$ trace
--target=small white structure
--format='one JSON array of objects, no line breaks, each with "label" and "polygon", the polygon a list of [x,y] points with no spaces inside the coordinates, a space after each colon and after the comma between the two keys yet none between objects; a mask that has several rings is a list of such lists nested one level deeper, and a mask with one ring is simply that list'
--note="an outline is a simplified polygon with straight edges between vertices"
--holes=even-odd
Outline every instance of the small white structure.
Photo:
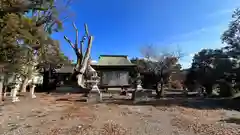
[{"label": "small white structure", "polygon": [[22,83],[22,79],[19,74],[13,73],[11,74],[9,74],[5,75],[5,82],[6,80],[5,84],[11,88],[11,92],[10,95],[12,99],[12,102],[16,102],[20,101],[18,97],[17,98],[17,94],[20,88]]},{"label": "small white structure", "polygon": [[[8,74],[4,76],[5,80],[5,85],[9,86],[11,89],[10,97],[12,98],[12,102],[16,102],[20,101],[18,97],[17,96],[18,91],[19,91],[23,81],[23,78],[18,74],[14,73],[12,74]],[[43,82],[43,76],[41,74],[37,73],[33,73],[32,77],[33,78],[28,81],[28,85],[30,85],[30,94],[31,98],[36,98],[35,93],[35,88],[37,84],[42,84]],[[6,95],[6,92],[3,94]]]}]

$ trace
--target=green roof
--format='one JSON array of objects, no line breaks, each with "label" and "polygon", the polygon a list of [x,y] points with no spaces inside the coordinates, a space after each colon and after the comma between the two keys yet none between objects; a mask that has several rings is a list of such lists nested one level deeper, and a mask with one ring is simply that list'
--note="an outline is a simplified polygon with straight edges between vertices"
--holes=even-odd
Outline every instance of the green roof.
[{"label": "green roof", "polygon": [[127,55],[100,55],[99,60],[97,64],[94,65],[99,66],[133,66],[136,64],[130,63],[132,62],[128,59]]}]

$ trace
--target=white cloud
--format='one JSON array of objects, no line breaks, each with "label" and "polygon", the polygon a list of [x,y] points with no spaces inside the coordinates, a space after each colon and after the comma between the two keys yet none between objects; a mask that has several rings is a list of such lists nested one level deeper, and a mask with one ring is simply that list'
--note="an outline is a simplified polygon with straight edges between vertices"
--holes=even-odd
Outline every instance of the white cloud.
[{"label": "white cloud", "polygon": [[190,37],[195,35],[200,34],[207,31],[207,29],[210,29],[208,28],[201,28],[190,32],[179,35],[178,38],[185,38]]},{"label": "white cloud", "polygon": [[220,37],[222,32],[227,28],[227,24],[220,24],[222,25],[218,25],[204,28],[187,33],[181,35],[177,37],[174,38],[180,40],[176,40],[171,43],[171,47],[174,48],[174,45],[178,45],[180,47],[184,54],[187,54],[180,60],[180,64],[181,62],[183,68],[189,68],[191,65],[192,59],[196,53],[203,49],[209,48],[210,49],[215,49],[220,48],[224,46],[221,42]]},{"label": "white cloud", "polygon": [[212,17],[218,17],[223,15],[227,15],[233,13],[234,9],[225,9],[221,10],[208,14],[207,18],[208,16],[209,18]]},{"label": "white cloud", "polygon": [[[166,45],[166,43],[169,45],[174,45],[178,44],[182,42],[186,43],[187,42],[192,42],[193,38],[198,38],[196,37],[201,36],[205,34],[205,33],[216,32],[214,31],[219,31],[219,35],[220,37],[220,32],[224,32],[223,31],[228,25],[227,26],[226,22],[221,22],[223,23],[220,23],[216,25],[209,26],[200,28],[201,29],[196,29],[188,32],[177,35],[175,35],[169,38],[164,41],[159,42],[160,45]],[[170,44],[169,42],[170,40]]]},{"label": "white cloud", "polygon": [[190,52],[189,57],[194,57],[195,53],[191,53]]},{"label": "white cloud", "polygon": [[[204,27],[185,33],[171,37],[166,40],[162,42],[158,42],[159,48],[162,50],[166,50],[167,48],[167,51],[175,50],[177,45],[178,46],[179,46],[181,51],[183,51],[181,53],[185,54],[183,58],[180,61],[180,62],[184,68],[190,67],[191,65],[192,60],[193,56],[201,50],[204,49],[208,48],[211,49],[215,49],[220,48],[224,46],[221,42],[220,35],[227,29],[228,25],[228,21],[223,21],[225,22],[219,22],[221,23],[215,25]],[[227,9],[226,11],[221,11],[227,13]]]},{"label": "white cloud", "polygon": [[91,60],[92,65],[93,64],[96,64],[97,62],[97,60]]},{"label": "white cloud", "polygon": [[191,67],[191,62],[181,61],[180,61],[182,68],[182,69],[186,69]]}]

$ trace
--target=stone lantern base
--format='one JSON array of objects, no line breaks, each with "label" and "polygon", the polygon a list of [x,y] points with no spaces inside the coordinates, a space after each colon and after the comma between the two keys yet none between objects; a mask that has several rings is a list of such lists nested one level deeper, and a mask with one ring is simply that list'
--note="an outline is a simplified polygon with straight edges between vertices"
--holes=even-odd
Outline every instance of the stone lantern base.
[{"label": "stone lantern base", "polygon": [[97,85],[94,85],[88,95],[87,103],[88,102],[93,103],[97,103],[102,101],[102,95]]}]

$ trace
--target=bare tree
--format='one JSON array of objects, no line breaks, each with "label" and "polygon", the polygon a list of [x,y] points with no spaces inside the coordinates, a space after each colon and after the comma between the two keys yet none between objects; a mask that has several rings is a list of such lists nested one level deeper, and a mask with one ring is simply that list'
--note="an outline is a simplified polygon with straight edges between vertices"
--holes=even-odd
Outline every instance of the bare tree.
[{"label": "bare tree", "polygon": [[156,91],[157,95],[157,97],[160,97],[164,95],[164,90],[163,88],[165,81],[164,79],[167,78],[166,75],[169,78],[171,74],[177,66],[179,66],[178,62],[179,60],[183,55],[178,47],[177,50],[172,52],[164,50],[165,51],[161,51],[156,47],[152,45],[147,45],[149,46],[144,46],[141,48],[141,52],[144,57],[146,62],[147,62],[147,69],[149,72],[153,72],[159,79],[158,79]]},{"label": "bare tree", "polygon": [[[74,71],[77,75],[78,85],[82,87],[83,88],[85,88],[84,81],[85,83],[84,76],[83,76],[86,72],[86,71],[90,65],[89,64],[88,62],[89,60],[92,46],[93,36],[89,35],[87,24],[84,24],[85,29],[85,33],[82,37],[80,43],[79,41],[79,37],[78,30],[75,24],[73,22],[73,26],[76,32],[75,43],[72,43],[69,39],[68,37],[64,36],[65,39],[70,45],[73,49],[77,57],[77,63]],[[83,51],[83,47],[86,41],[87,39],[87,48],[85,54]]]}]

